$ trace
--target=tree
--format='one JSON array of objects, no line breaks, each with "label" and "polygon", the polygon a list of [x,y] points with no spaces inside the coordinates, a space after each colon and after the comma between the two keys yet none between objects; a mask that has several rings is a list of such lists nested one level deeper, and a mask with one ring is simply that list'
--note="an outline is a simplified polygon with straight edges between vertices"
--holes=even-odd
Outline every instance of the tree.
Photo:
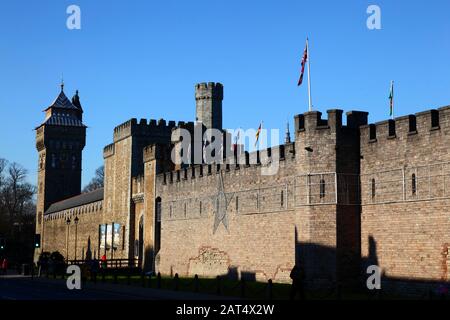
[{"label": "tree", "polygon": [[33,202],[33,197],[36,191],[34,186],[26,182],[27,170],[18,164],[16,163],[11,163],[8,168],[8,173],[2,187],[0,194],[1,200],[3,204],[5,212],[9,221],[9,225],[12,226],[20,218],[28,214],[27,210],[30,206],[30,202]]},{"label": "tree", "polygon": [[104,185],[104,166],[101,166],[96,170],[95,175],[89,183],[89,184],[84,187],[83,192],[85,193],[90,192],[103,187]]},{"label": "tree", "polygon": [[8,240],[7,253],[10,258],[15,261],[27,261],[31,259],[33,252],[33,241],[35,229],[35,204],[34,197],[36,190],[35,186],[27,182],[27,170],[17,163],[10,163],[4,159],[0,159],[0,231]]},{"label": "tree", "polygon": [[0,188],[2,187],[3,179],[4,179],[3,176],[3,172],[6,167],[7,163],[8,162],[4,159],[0,158]]}]

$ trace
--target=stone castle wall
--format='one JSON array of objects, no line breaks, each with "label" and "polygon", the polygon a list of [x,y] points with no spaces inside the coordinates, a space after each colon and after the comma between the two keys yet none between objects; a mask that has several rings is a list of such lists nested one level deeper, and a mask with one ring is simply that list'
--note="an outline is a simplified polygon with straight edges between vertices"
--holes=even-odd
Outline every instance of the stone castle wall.
[{"label": "stone castle wall", "polygon": [[[161,249],[158,254],[159,258],[158,268],[163,274],[178,273],[182,275],[200,275],[213,277],[226,274],[242,274],[266,280],[270,278],[287,282],[289,273],[295,261],[295,240],[296,210],[294,206],[293,182],[288,179],[295,168],[295,162],[291,159],[281,162],[280,172],[276,177],[260,176],[261,166],[241,167],[231,166],[227,169],[204,165],[201,173],[200,165],[189,169],[187,175],[181,172],[179,182],[176,171],[172,183],[169,174],[157,176],[156,196],[161,198],[162,203],[161,232]],[[215,229],[217,206],[224,208],[226,222],[221,221]],[[222,189],[226,196],[220,197]]]},{"label": "stone castle wall", "polygon": [[361,191],[362,197],[361,236],[362,254],[370,263],[379,265],[383,270],[387,278],[395,279],[398,287],[405,289],[414,286],[408,285],[408,281],[449,281],[448,268],[450,264],[448,249],[450,242],[450,217],[448,210],[450,203],[450,155],[448,151],[450,143],[450,108],[446,107],[438,110],[428,111],[383,122],[361,128]]},{"label": "stone castle wall", "polygon": [[[288,282],[290,270],[295,263],[302,263],[310,280],[333,282],[348,278],[358,278],[364,270],[360,265],[377,264],[383,269],[385,281],[407,287],[409,281],[449,281],[450,219],[447,210],[450,204],[450,156],[448,152],[450,128],[450,106],[374,124],[367,125],[367,112],[348,112],[345,126],[341,110],[329,110],[327,119],[322,119],[320,111],[308,112],[295,117],[295,142],[249,154],[239,154],[240,164],[174,166],[169,159],[172,129],[186,125],[182,122],[149,121],[132,119],[114,129],[114,143],[104,148],[105,170],[105,188],[103,201],[96,204],[74,208],[45,217],[44,242],[46,252],[56,250],[74,259],[75,236],[73,222],[69,227],[69,252],[66,252],[67,216],[79,215],[77,257],[84,257],[89,239],[93,250],[98,249],[98,225],[116,223],[121,225],[121,245],[113,258],[141,258],[145,270],[155,267],[163,274],[215,276],[223,275],[268,281]],[[280,166],[274,175],[261,174],[276,165]]]},{"label": "stone castle wall", "polygon": [[[281,282],[288,282],[291,269],[297,261],[304,266],[310,279],[316,281],[336,281],[339,271],[348,272],[344,266],[357,263],[354,256],[359,254],[359,232],[350,232],[358,228],[359,208],[355,209],[348,195],[357,184],[347,185],[347,189],[337,190],[339,183],[352,180],[359,171],[354,168],[359,166],[359,152],[348,153],[348,147],[359,143],[357,126],[359,119],[354,123],[350,114],[348,122],[353,126],[342,126],[341,110],[329,110],[327,119],[321,119],[321,112],[310,112],[296,117],[296,142],[250,154],[242,154],[240,165],[201,165],[160,174],[156,179],[156,197],[160,197],[162,202],[161,235],[161,248],[157,257],[157,269],[165,274],[176,273],[192,276],[196,274],[207,276],[227,275],[246,276],[266,281],[270,279]],[[274,175],[261,174],[267,167],[263,159],[271,159],[270,165],[278,164],[279,168]],[[343,165],[338,161],[344,151],[352,165]],[[217,219],[225,213],[227,220],[225,224],[221,221],[216,231]],[[351,252],[351,257],[339,254],[337,247],[346,253]],[[348,197],[340,197],[346,191]]]},{"label": "stone castle wall", "polygon": [[[76,258],[81,260],[86,256],[86,252],[90,250],[93,257],[99,258],[104,252],[100,249],[99,236],[99,225],[103,223],[104,219],[103,208],[103,201],[96,202],[47,215],[44,220],[44,232],[45,242],[42,249],[47,252],[59,251],[66,259],[73,260]],[[77,215],[79,222],[75,227],[74,219]],[[68,226],[66,222],[68,218],[72,221]]]}]

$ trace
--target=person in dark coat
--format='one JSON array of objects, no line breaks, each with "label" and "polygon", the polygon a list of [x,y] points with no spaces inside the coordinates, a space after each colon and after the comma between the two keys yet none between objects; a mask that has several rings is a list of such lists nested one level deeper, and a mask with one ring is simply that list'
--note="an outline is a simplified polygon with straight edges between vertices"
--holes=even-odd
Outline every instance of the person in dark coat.
[{"label": "person in dark coat", "polygon": [[305,300],[304,287],[304,270],[300,266],[296,264],[293,268],[290,274],[290,278],[292,279],[292,283],[290,295],[290,300],[294,300],[297,294],[299,294],[301,300]]},{"label": "person in dark coat", "polygon": [[4,258],[2,262],[2,266],[3,274],[6,275],[7,275],[8,267],[8,262],[7,258]]},{"label": "person in dark coat", "polygon": [[105,254],[103,256],[102,254],[101,260],[101,264],[103,269],[106,269],[107,267],[107,258]]}]

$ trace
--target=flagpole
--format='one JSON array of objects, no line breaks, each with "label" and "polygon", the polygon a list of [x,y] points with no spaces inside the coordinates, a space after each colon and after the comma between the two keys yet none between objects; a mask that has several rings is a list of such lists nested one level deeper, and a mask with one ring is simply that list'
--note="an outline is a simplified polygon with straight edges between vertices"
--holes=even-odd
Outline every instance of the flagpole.
[{"label": "flagpole", "polygon": [[311,91],[311,87],[310,70],[310,57],[309,46],[309,42],[308,37],[306,43],[307,50],[307,54],[308,72],[308,88],[309,106],[309,111],[312,111],[312,106]]}]

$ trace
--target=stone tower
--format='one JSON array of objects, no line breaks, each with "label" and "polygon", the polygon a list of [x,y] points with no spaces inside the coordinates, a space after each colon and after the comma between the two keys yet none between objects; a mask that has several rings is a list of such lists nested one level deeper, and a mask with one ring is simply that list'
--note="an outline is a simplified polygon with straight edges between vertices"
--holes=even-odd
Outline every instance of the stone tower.
[{"label": "stone tower", "polygon": [[217,129],[222,130],[222,111],[223,89],[223,85],[220,83],[208,82],[210,83],[203,83],[197,84],[195,88],[196,108],[196,121],[201,121],[206,128],[213,128]]},{"label": "stone tower", "polygon": [[82,151],[85,145],[86,127],[82,122],[82,109],[77,91],[71,102],[64,93],[64,84],[61,84],[61,92],[52,104],[44,110],[46,114],[44,122],[36,128],[36,146],[38,153],[38,186],[36,220],[36,234],[41,234],[41,246],[40,251],[44,251],[45,239],[43,224],[44,224],[44,213],[51,204],[74,196],[80,194],[81,190],[81,171]]}]

